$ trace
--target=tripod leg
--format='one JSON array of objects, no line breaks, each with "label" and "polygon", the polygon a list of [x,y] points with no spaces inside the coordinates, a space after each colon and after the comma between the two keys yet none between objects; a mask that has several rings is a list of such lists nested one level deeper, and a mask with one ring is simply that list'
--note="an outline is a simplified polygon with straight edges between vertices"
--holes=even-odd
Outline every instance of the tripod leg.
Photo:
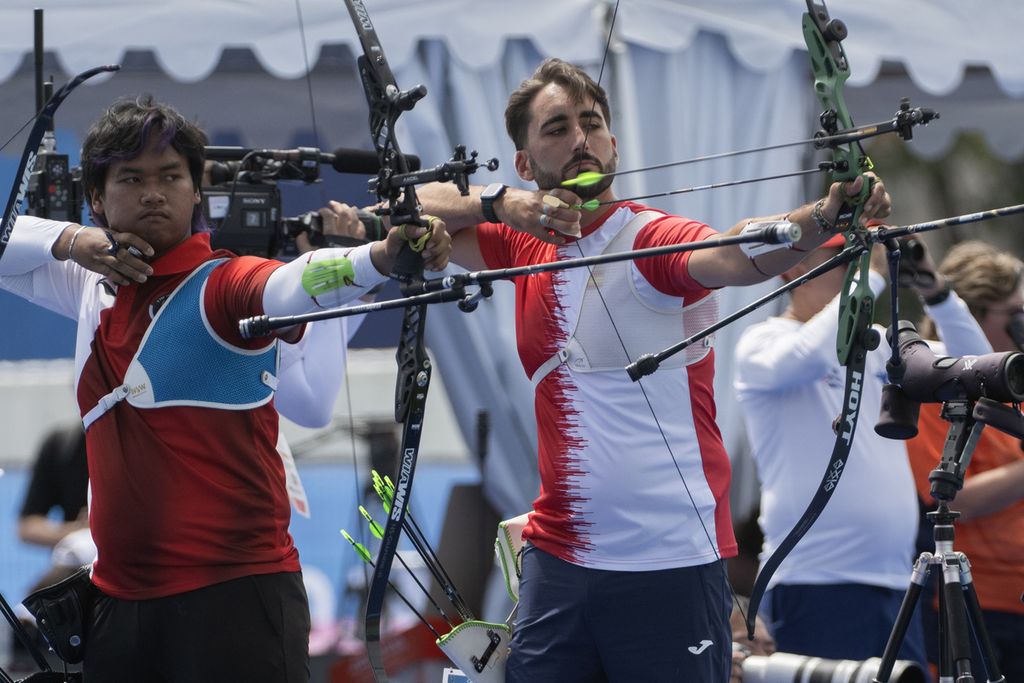
[{"label": "tripod leg", "polygon": [[975,679],[971,671],[970,635],[965,603],[961,586],[959,554],[950,552],[943,555],[943,584],[941,588],[945,598],[946,621],[948,629],[948,641],[957,683],[973,683]]},{"label": "tripod leg", "polygon": [[993,683],[1002,683],[1006,680],[1001,673],[996,659],[974,586],[969,561],[963,553],[959,553],[961,578],[961,584],[967,610],[988,671],[988,682]]},{"label": "tripod leg", "polygon": [[949,644],[949,627],[946,608],[946,598],[942,586],[942,580],[940,575],[937,593],[938,601],[938,657],[939,683],[953,683],[953,664]]},{"label": "tripod leg", "polygon": [[913,615],[924,585],[927,580],[933,555],[926,552],[921,554],[915,562],[910,584],[905,595],[879,664],[878,672],[872,683],[888,683],[898,654],[899,649],[903,642],[908,626]]},{"label": "tripod leg", "polygon": [[32,640],[22,624],[17,618],[12,608],[4,596],[0,593],[0,613],[8,622],[11,628],[19,640],[33,658],[38,667],[44,672],[50,672],[52,670],[48,662]]}]

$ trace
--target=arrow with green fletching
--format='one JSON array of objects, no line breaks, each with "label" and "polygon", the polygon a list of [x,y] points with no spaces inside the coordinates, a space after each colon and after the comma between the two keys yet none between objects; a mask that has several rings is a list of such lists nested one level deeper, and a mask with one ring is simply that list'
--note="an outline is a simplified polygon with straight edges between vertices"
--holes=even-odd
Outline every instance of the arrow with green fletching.
[{"label": "arrow with green fletching", "polygon": [[361,559],[372,567],[373,565],[372,557],[368,550],[365,546],[354,539],[346,530],[343,529],[339,531],[343,537],[349,542],[355,551],[360,557]]},{"label": "arrow with green fletching", "polygon": [[384,531],[383,527],[373,519],[368,511],[361,504],[358,508],[360,513],[368,522],[371,533],[378,539],[382,539]]},{"label": "arrow with green fletching", "polygon": [[[441,637],[439,633],[412,604],[389,579],[388,584],[395,593],[420,620],[435,636],[439,641]],[[340,533],[351,545],[360,558],[371,567],[375,566],[370,553],[366,547],[354,539],[346,530],[342,529]],[[451,625],[450,621],[442,610],[441,614],[445,619]]]}]

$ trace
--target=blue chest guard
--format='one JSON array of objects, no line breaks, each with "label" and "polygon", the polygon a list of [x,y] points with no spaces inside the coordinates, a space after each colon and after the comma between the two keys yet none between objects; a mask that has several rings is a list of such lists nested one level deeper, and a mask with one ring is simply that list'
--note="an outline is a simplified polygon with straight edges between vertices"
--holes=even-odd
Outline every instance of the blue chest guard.
[{"label": "blue chest guard", "polygon": [[123,399],[135,407],[144,409],[173,406],[193,406],[232,410],[244,410],[264,405],[272,399],[277,385],[278,345],[276,340],[261,349],[250,350],[236,347],[219,337],[206,318],[203,302],[207,282],[212,271],[225,260],[221,259],[204,263],[190,274],[171,294],[153,318],[125,375],[123,383],[101,399],[82,419],[86,428]]}]

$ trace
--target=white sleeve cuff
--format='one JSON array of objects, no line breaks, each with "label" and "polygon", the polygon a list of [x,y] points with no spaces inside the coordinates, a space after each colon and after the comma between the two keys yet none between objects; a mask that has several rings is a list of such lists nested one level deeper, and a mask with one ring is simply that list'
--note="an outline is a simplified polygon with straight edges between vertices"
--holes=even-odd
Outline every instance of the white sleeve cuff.
[{"label": "white sleeve cuff", "polygon": [[350,249],[347,256],[352,261],[356,286],[369,289],[388,280],[387,275],[380,273],[374,265],[370,255],[373,242]]},{"label": "white sleeve cuff", "polygon": [[937,304],[925,307],[927,313],[935,323],[939,336],[944,344],[949,355],[956,357],[967,355],[983,355],[993,352],[991,344],[970,311],[966,303],[951,290],[949,296],[943,301]]}]

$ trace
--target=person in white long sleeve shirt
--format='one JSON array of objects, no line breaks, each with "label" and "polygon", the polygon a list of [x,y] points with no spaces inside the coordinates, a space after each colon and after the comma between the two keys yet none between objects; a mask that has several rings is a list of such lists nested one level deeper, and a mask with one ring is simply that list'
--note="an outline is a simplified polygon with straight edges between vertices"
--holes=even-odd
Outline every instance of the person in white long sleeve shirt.
[{"label": "person in white long sleeve shirt", "polygon": [[[781,651],[837,659],[862,659],[881,656],[910,577],[918,519],[915,489],[904,442],[884,439],[875,433],[872,422],[879,413],[889,349],[884,343],[867,355],[861,409],[865,422],[856,433],[843,476],[820,517],[775,572],[762,611]],[[762,559],[769,557],[797,522],[816,490],[834,445],[833,421],[841,412],[845,374],[837,359],[838,295],[846,270],[839,267],[793,290],[786,312],[746,329],[737,345],[734,384],[742,408],[762,487],[760,524],[765,536]],[[992,349],[964,303],[937,279],[929,290],[917,290],[925,300],[936,302],[927,307],[951,355],[984,354]],[[840,252],[842,239],[830,241],[782,277],[788,282]],[[925,663],[920,620],[913,620],[899,657]],[[868,282],[876,299],[886,289],[884,249],[876,247]]]}]

